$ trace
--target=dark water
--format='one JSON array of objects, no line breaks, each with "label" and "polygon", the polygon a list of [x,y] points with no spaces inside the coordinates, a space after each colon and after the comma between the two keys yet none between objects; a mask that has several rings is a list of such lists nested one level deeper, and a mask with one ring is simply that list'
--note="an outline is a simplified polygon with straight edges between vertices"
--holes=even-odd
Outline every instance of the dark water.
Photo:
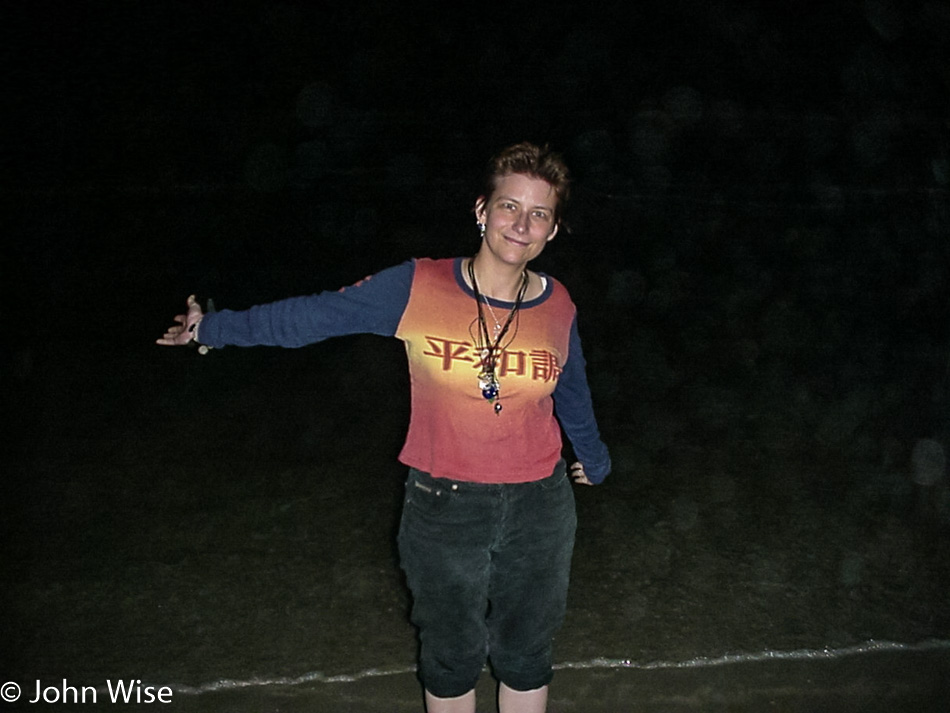
[{"label": "dark water", "polygon": [[[347,283],[367,272],[354,260],[321,261],[332,249],[321,239],[297,252],[279,239],[254,243],[255,258],[221,247],[211,256],[174,232],[214,219],[226,237],[242,231],[236,197],[119,194],[32,197],[25,207],[58,223],[57,231],[41,237],[63,248],[45,253],[39,242],[22,245],[19,254],[49,255],[45,270],[25,258],[14,278],[33,299],[11,317],[15,348],[8,352],[9,400],[18,410],[4,454],[8,506],[3,522],[10,617],[4,629],[8,680],[91,682],[130,677],[187,691],[291,691],[328,681],[374,684],[378,673],[407,676],[415,661],[415,641],[393,543],[404,472],[395,460],[408,419],[407,374],[400,344],[377,337],[349,337],[298,350],[224,349],[205,356],[152,344],[193,287],[224,307]],[[578,304],[595,403],[616,468],[604,486],[576,490],[580,521],[568,618],[555,646],[562,671],[716,669],[715,662],[834,661],[865,650],[899,654],[944,649],[950,639],[950,544],[946,476],[926,486],[916,483],[912,449],[923,438],[946,444],[942,287],[919,268],[917,247],[889,229],[877,238],[884,252],[865,256],[859,238],[888,219],[915,220],[917,197],[879,207],[862,202],[863,229],[847,227],[850,212],[703,205],[709,220],[687,234],[673,204],[640,206],[636,255],[610,265],[613,251],[590,246],[597,224],[550,248],[545,268],[568,283]],[[257,203],[261,223],[280,227],[292,200],[280,195]],[[380,242],[369,261],[385,260],[398,246]]]},{"label": "dark water", "polygon": [[[116,340],[78,348],[64,340],[36,350],[30,374],[20,385],[36,405],[20,425],[29,442],[9,461],[8,594],[13,614],[5,634],[14,677],[92,681],[122,676],[195,688],[214,682],[352,676],[371,670],[410,670],[416,649],[393,545],[403,473],[395,458],[406,421],[405,376],[398,344],[362,336],[299,350],[225,350],[208,355]],[[779,439],[774,429],[793,429],[776,416],[758,435],[719,436],[713,417],[747,423],[748,413],[705,416],[667,404],[655,407],[671,422],[661,437],[659,416],[641,426],[632,407],[625,418],[608,409],[603,428],[615,449],[616,471],[604,486],[577,490],[580,521],[569,616],[556,645],[560,666],[689,666],[690,662],[829,655],[870,648],[945,644],[948,638],[948,546],[947,528],[918,510],[910,476],[862,454],[818,457],[806,430]],[[725,390],[722,408],[744,409],[735,392]]]}]

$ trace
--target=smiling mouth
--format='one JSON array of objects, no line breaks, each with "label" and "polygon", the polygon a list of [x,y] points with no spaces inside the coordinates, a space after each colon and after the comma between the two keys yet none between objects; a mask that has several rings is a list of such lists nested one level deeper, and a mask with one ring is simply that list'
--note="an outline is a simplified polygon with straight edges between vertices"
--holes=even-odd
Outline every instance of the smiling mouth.
[{"label": "smiling mouth", "polygon": [[505,235],[504,239],[509,242],[522,247],[525,247],[529,245],[529,243],[510,237],[506,236]]}]

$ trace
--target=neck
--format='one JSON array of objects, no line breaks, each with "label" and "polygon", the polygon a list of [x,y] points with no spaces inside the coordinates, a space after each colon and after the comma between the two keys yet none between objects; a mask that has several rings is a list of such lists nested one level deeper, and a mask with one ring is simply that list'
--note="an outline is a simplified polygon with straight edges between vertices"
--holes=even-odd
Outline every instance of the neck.
[{"label": "neck", "polygon": [[519,266],[515,266],[490,264],[488,260],[483,260],[481,253],[471,259],[479,291],[482,295],[503,301],[514,302],[521,288],[526,268]]}]

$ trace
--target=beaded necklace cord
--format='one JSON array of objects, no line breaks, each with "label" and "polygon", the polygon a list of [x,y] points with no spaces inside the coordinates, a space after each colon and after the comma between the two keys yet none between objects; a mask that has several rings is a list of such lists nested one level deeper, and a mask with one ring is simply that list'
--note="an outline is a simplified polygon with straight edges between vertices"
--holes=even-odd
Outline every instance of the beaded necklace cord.
[{"label": "beaded necklace cord", "polygon": [[[500,385],[496,372],[497,361],[500,355],[513,339],[503,346],[501,344],[519,311],[528,286],[528,274],[526,268],[522,275],[522,280],[515,302],[508,315],[503,326],[499,324],[489,303],[488,298],[480,293],[474,271],[474,258],[468,262],[468,272],[477,306],[478,338],[473,337],[481,362],[481,369],[477,378],[482,396],[492,405],[497,416],[502,410],[500,399]],[[489,309],[495,322],[494,338],[490,335],[483,309],[483,302]]]}]

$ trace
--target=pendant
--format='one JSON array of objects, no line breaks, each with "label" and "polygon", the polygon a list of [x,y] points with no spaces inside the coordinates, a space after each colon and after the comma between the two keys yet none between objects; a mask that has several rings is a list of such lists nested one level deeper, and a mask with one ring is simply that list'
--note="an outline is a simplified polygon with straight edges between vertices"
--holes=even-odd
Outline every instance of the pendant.
[{"label": "pendant", "polygon": [[490,402],[494,401],[498,398],[500,390],[500,385],[493,372],[482,371],[478,376],[479,386],[483,397]]}]

